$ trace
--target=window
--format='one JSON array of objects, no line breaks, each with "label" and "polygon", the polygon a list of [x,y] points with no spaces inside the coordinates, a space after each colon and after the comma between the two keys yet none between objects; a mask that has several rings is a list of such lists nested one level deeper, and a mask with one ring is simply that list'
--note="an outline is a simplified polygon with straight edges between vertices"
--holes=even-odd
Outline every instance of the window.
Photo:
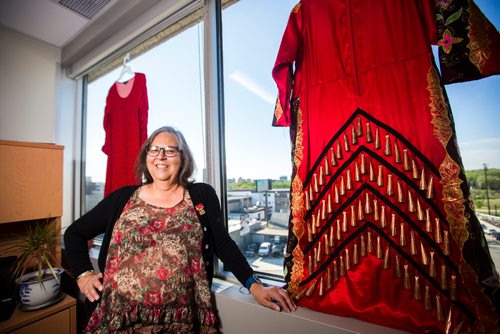
[{"label": "window", "polygon": [[[140,56],[131,60],[128,64],[133,71],[146,74],[149,106],[148,135],[160,127],[166,125],[174,126],[184,134],[193,153],[197,168],[196,181],[203,181],[203,173],[205,169],[205,139],[203,89],[203,49],[202,45],[203,31],[203,25],[200,23],[191,27]],[[86,212],[95,206],[103,197],[106,172],[107,157],[101,150],[105,137],[103,126],[104,112],[108,91],[120,74],[121,67],[87,85],[87,107],[85,137],[85,159],[86,163],[85,174],[85,194],[86,204],[84,210]]]},{"label": "window", "polygon": [[277,91],[271,72],[289,14],[298,1],[282,0],[241,0],[222,11],[223,39],[223,55],[227,186],[227,197],[230,235],[237,243],[254,269],[258,272],[281,278],[283,277],[283,252],[288,233],[289,199],[289,190],[291,171],[289,129],[285,128],[273,128],[271,125]]}]

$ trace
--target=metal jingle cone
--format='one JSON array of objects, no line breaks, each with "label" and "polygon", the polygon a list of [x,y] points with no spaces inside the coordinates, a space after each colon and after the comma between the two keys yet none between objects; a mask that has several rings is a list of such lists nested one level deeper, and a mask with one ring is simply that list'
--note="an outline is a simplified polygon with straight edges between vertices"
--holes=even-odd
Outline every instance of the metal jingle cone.
[{"label": "metal jingle cone", "polygon": [[411,190],[408,189],[408,211],[411,212],[415,212],[416,210],[414,202],[413,197]]},{"label": "metal jingle cone", "polygon": [[311,226],[310,224],[307,224],[307,239],[310,244],[313,240]]},{"label": "metal jingle cone", "polygon": [[443,322],[444,320],[444,318],[441,303],[441,299],[440,295],[436,295],[436,317],[439,322]]},{"label": "metal jingle cone", "polygon": [[329,234],[329,241],[330,247],[334,247],[335,245],[335,239],[334,228],[331,224],[329,231],[330,231]]},{"label": "metal jingle cone", "polygon": [[397,164],[401,164],[402,161],[401,158],[399,147],[397,141],[395,141],[394,146],[394,151],[395,163]]},{"label": "metal jingle cone", "polygon": [[388,245],[387,245],[385,249],[384,258],[383,270],[384,269],[389,269],[390,267],[390,249]]},{"label": "metal jingle cone", "polygon": [[364,175],[367,173],[366,166],[366,158],[364,153],[361,154],[360,172],[363,176]]},{"label": "metal jingle cone", "polygon": [[410,230],[410,254],[413,256],[417,254],[417,250],[416,243],[415,233],[414,230]]},{"label": "metal jingle cone", "polygon": [[403,149],[403,170],[406,171],[410,171],[411,169],[409,159],[408,151],[407,149]]},{"label": "metal jingle cone", "polygon": [[311,297],[315,289],[317,284],[317,280],[314,280],[312,283],[307,289],[305,293],[306,298],[307,297]]},{"label": "metal jingle cone", "polygon": [[354,244],[353,259],[353,263],[354,265],[358,265],[360,262],[359,255],[358,244],[356,243]]},{"label": "metal jingle cone", "polygon": [[313,260],[311,255],[308,255],[308,274],[311,275],[312,275],[313,271]]},{"label": "metal jingle cone", "polygon": [[403,193],[401,181],[399,179],[397,182],[397,194],[398,202],[400,203],[404,203],[405,201]]},{"label": "metal jingle cone", "polygon": [[368,192],[365,193],[365,198],[364,213],[366,214],[370,214],[372,213],[372,209],[371,204],[370,197]]},{"label": "metal jingle cone", "polygon": [[328,193],[327,200],[327,213],[330,214],[333,212],[332,202],[331,195],[332,194]]},{"label": "metal jingle cone", "polygon": [[378,206],[378,202],[377,199],[373,199],[373,219],[376,221],[380,220],[379,210]]},{"label": "metal jingle cone", "polygon": [[416,200],[417,206],[417,219],[420,221],[424,221],[425,219],[423,210],[421,205],[419,199]]},{"label": "metal jingle cone", "polygon": [[348,220],[347,213],[348,212],[344,211],[342,213],[342,231],[343,233],[347,233],[348,231]]},{"label": "metal jingle cone", "polygon": [[408,290],[411,289],[411,284],[410,279],[409,268],[408,264],[404,264],[403,267],[403,278],[404,288]]},{"label": "metal jingle cone", "polygon": [[387,226],[386,215],[385,206],[381,206],[380,222],[381,228],[386,228]]},{"label": "metal jingle cone", "polygon": [[339,276],[340,276],[338,267],[337,260],[333,260],[333,281],[335,282],[339,280]]},{"label": "metal jingle cone", "polygon": [[382,259],[383,258],[383,254],[382,249],[380,236],[378,235],[377,234],[376,241],[376,256],[378,259]]},{"label": "metal jingle cone", "polygon": [[324,165],[325,169],[325,175],[328,176],[331,174],[330,169],[330,165],[328,159],[329,158],[325,156],[325,161]]},{"label": "metal jingle cone", "polygon": [[432,232],[432,227],[430,215],[430,209],[428,208],[426,208],[425,221],[425,231],[429,233]]},{"label": "metal jingle cone", "polygon": [[449,232],[447,231],[443,231],[443,235],[444,245],[443,253],[444,255],[448,256],[450,255],[449,240]]},{"label": "metal jingle cone", "polygon": [[[326,219],[326,201],[324,198],[321,202],[321,219],[324,220]],[[318,227],[319,225],[319,218],[318,220]]]},{"label": "metal jingle cone", "polygon": [[322,186],[324,185],[324,179],[323,170],[323,166],[320,166],[319,182],[319,185]]},{"label": "metal jingle cone", "polygon": [[414,291],[413,296],[415,300],[422,300],[422,295],[420,285],[420,278],[419,276],[415,276],[414,279]]},{"label": "metal jingle cone", "polygon": [[349,250],[347,247],[345,250],[345,266],[346,270],[351,270],[352,268],[351,264],[351,260],[349,252]]},{"label": "metal jingle cone", "polygon": [[404,223],[400,223],[400,245],[401,247],[405,247],[407,244],[405,228]]},{"label": "metal jingle cone", "polygon": [[432,194],[434,193],[433,188],[434,190],[433,181],[433,176],[430,176],[429,181],[427,187],[427,189],[426,198],[431,199],[432,199],[434,195]]},{"label": "metal jingle cone", "polygon": [[373,142],[373,136],[371,130],[370,124],[368,121],[366,124],[366,142],[369,143]]},{"label": "metal jingle cone", "polygon": [[324,279],[322,274],[320,278],[320,283],[319,287],[318,296],[322,297],[324,294]]},{"label": "metal jingle cone", "polygon": [[401,267],[400,258],[398,254],[396,254],[395,257],[394,273],[397,278],[401,278],[402,276]]},{"label": "metal jingle cone", "polygon": [[441,265],[440,280],[440,285],[441,289],[446,290],[447,288],[447,278],[446,267],[443,263],[443,265]]},{"label": "metal jingle cone", "polygon": [[346,187],[348,190],[352,190],[353,188],[352,182],[351,173],[349,169],[347,169],[346,174]]},{"label": "metal jingle cone", "polygon": [[340,191],[340,195],[346,195],[346,190],[344,180],[344,176],[341,176]]},{"label": "metal jingle cone", "polygon": [[339,272],[340,276],[344,276],[346,275],[346,271],[345,266],[344,259],[342,255],[340,255],[339,258]]},{"label": "metal jingle cone", "polygon": [[427,252],[425,249],[423,244],[421,240],[420,243],[420,247],[421,259],[421,263],[424,265],[428,265],[429,263]]},{"label": "metal jingle cone", "polygon": [[351,137],[352,137],[351,140],[352,145],[357,145],[358,143],[358,138],[356,137],[358,137],[355,130],[354,126],[352,126]]},{"label": "metal jingle cone", "polygon": [[391,156],[392,154],[391,144],[390,139],[390,135],[386,135],[385,138],[385,146],[384,155],[387,156]]},{"label": "metal jingle cone", "polygon": [[439,218],[435,218],[435,242],[439,244],[443,243],[443,240],[441,232],[440,222]]},{"label": "metal jingle cone", "polygon": [[428,311],[432,310],[432,305],[430,291],[430,287],[427,285],[425,285],[424,296],[424,308],[427,312]]},{"label": "metal jingle cone", "polygon": [[378,167],[377,184],[380,188],[381,187],[384,185],[383,178],[383,172],[382,165],[379,165]]},{"label": "metal jingle cone", "polygon": [[307,288],[304,288],[301,290],[296,294],[292,296],[293,298],[293,299],[297,300],[297,301],[301,299],[307,290]]},{"label": "metal jingle cone", "polygon": [[412,159],[412,178],[416,180],[417,179],[419,178],[419,169],[414,159]]},{"label": "metal jingle cone", "polygon": [[396,223],[396,216],[393,212],[391,215],[390,232],[391,236],[393,237],[397,236]]},{"label": "metal jingle cone", "polygon": [[340,221],[338,218],[336,222],[337,223],[337,227],[336,232],[337,230],[336,236],[338,241],[342,240],[342,231],[340,227]]},{"label": "metal jingle cone", "polygon": [[350,146],[348,137],[346,133],[343,134],[344,142],[344,148],[345,152],[350,152]]},{"label": "metal jingle cone", "polygon": [[429,274],[431,277],[435,277],[437,276],[436,267],[434,256],[435,253],[431,251],[432,252],[429,252],[430,257]]},{"label": "metal jingle cone", "polygon": [[336,154],[336,158],[339,160],[343,159],[342,148],[340,142],[337,142]]},{"label": "metal jingle cone", "polygon": [[377,149],[377,150],[381,148],[380,138],[378,126],[375,131],[375,149]]},{"label": "metal jingle cone", "polygon": [[451,275],[450,292],[450,296],[451,300],[457,300],[457,276],[455,275]]},{"label": "metal jingle cone", "polygon": [[373,165],[371,161],[369,163],[369,180],[372,182],[376,181],[375,180],[375,174]]},{"label": "metal jingle cone", "polygon": [[329,239],[327,234],[325,234],[324,237],[324,250],[325,258],[327,258],[330,253],[330,248]]},{"label": "metal jingle cone", "polygon": [[419,189],[423,191],[425,191],[427,187],[426,179],[425,174],[425,170],[426,169],[422,168],[420,176]]},{"label": "metal jingle cone", "polygon": [[363,234],[360,237],[361,246],[360,247],[360,255],[363,257],[367,256],[367,249],[365,241],[365,238]]},{"label": "metal jingle cone", "polygon": [[330,148],[330,154],[332,167],[333,165],[334,167],[338,165],[338,163],[336,157],[334,153],[334,149],[332,148]]},{"label": "metal jingle cone", "polygon": [[361,117],[358,117],[357,120],[356,133],[357,137],[362,137],[363,135],[363,131],[362,126]]},{"label": "metal jingle cone", "polygon": [[320,217],[316,218],[316,217],[313,213],[311,216],[311,232],[313,236],[317,234],[316,225],[316,219],[320,219],[318,218]]},{"label": "metal jingle cone", "polygon": [[318,241],[317,244],[316,254],[316,262],[319,263],[321,262],[323,258],[322,255],[322,246],[321,241]]},{"label": "metal jingle cone", "polygon": [[358,163],[357,162],[356,160],[355,165],[355,179],[357,182],[361,182],[361,175]]},{"label": "metal jingle cone", "polygon": [[388,174],[387,177],[387,190],[386,195],[388,196],[392,196],[394,195],[393,186],[392,178],[392,174]]},{"label": "metal jingle cone", "polygon": [[319,192],[319,188],[317,175],[315,172],[313,175],[313,187],[314,187],[313,189],[315,193],[318,193]]},{"label": "metal jingle cone", "polygon": [[315,271],[318,267],[318,263],[317,256],[318,256],[317,254],[318,252],[316,247],[313,248],[314,252],[313,261],[314,265],[314,269]]},{"label": "metal jingle cone", "polygon": [[368,231],[367,234],[367,250],[369,253],[373,253],[374,252],[374,248],[373,244],[372,235],[371,231]]},{"label": "metal jingle cone", "polygon": [[334,202],[337,204],[341,203],[340,202],[340,197],[337,185],[335,183],[334,190]]},{"label": "metal jingle cone", "polygon": [[327,273],[326,286],[326,290],[331,290],[333,288],[332,279],[331,269],[329,265],[327,268]]},{"label": "metal jingle cone", "polygon": [[356,218],[354,205],[351,205],[351,216],[350,214],[351,220],[350,218],[351,226],[356,228],[357,224]]},{"label": "metal jingle cone", "polygon": [[309,200],[312,202],[314,200],[314,196],[313,187],[310,183],[309,190]]},{"label": "metal jingle cone", "polygon": [[[452,307],[450,307],[448,312],[445,324],[445,333],[451,333],[452,331],[452,323],[453,319],[452,312]],[[459,325],[455,330],[456,333],[460,332],[460,329],[461,325]]]},{"label": "metal jingle cone", "polygon": [[309,211],[311,209],[309,195],[309,193],[306,189],[305,196],[305,202],[306,210]]},{"label": "metal jingle cone", "polygon": [[364,212],[361,200],[359,200],[358,203],[358,221],[360,221],[364,220],[365,216],[364,217]]}]

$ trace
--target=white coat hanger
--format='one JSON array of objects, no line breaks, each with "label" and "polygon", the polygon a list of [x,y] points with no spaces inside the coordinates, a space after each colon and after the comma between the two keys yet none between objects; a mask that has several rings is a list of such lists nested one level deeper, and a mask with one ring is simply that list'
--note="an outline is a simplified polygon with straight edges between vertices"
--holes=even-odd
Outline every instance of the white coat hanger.
[{"label": "white coat hanger", "polygon": [[123,64],[122,69],[120,75],[116,81],[119,82],[124,82],[128,81],[133,78],[135,74],[127,63],[129,62],[131,57],[130,52],[128,52],[123,59]]}]

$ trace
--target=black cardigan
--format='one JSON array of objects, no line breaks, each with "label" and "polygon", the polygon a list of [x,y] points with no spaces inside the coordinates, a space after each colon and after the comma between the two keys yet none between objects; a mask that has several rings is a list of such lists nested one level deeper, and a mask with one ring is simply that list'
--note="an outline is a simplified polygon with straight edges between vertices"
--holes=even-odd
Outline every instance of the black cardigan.
[{"label": "black cardigan", "polygon": [[[74,277],[78,277],[81,273],[93,269],[89,255],[87,241],[105,232],[98,259],[99,270],[104,273],[105,263],[112,233],[115,223],[120,216],[124,207],[132,195],[139,186],[128,186],[119,189],[110,194],[100,202],[91,210],[68,227],[64,235],[65,253]],[[188,186],[188,191],[194,205],[204,233],[202,248],[209,283],[212,284],[214,253],[227,267],[243,285],[254,274],[252,269],[236,244],[230,237],[223,222],[219,201],[215,191],[210,185],[203,183],[193,183]]]}]

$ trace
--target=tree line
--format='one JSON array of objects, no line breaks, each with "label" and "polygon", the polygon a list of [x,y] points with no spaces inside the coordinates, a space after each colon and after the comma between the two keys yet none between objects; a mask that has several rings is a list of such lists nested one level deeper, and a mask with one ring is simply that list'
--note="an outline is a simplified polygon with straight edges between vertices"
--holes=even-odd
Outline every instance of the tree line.
[{"label": "tree line", "polygon": [[[466,176],[468,182],[471,189],[476,189],[485,190],[487,189],[486,180],[485,169],[480,169],[478,170],[469,170],[465,171]],[[490,190],[496,191],[500,190],[500,169],[487,169],[487,183]]]}]

